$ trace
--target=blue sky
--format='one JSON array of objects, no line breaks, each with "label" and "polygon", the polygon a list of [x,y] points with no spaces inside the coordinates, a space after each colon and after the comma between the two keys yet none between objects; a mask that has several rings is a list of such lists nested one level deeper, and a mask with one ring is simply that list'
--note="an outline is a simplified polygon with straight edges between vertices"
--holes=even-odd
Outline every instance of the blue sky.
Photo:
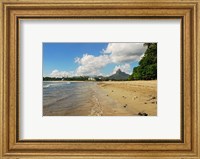
[{"label": "blue sky", "polygon": [[143,43],[43,43],[43,77],[49,76],[54,77],[77,76],[83,75],[91,76],[102,75],[107,76],[113,74],[118,68],[125,72],[130,74],[135,66],[137,66],[139,60],[144,53],[146,49],[143,45]]}]

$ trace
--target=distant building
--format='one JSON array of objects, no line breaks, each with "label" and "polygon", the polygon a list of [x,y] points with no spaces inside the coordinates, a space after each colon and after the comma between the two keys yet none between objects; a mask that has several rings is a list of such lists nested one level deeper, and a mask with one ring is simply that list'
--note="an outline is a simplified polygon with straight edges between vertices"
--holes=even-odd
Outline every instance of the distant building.
[{"label": "distant building", "polygon": [[89,76],[88,81],[96,81],[95,78],[91,77],[90,78]]}]

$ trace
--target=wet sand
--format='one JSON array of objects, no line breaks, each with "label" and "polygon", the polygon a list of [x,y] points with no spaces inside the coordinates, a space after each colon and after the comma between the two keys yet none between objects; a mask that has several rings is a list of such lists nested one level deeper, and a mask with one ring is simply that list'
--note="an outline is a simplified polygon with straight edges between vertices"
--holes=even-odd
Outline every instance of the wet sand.
[{"label": "wet sand", "polygon": [[[58,100],[53,104],[48,104],[44,105],[43,110],[43,115],[46,116],[136,116],[140,112],[144,112],[149,115],[153,116],[157,115],[157,81],[131,81],[117,82],[113,82],[107,81],[109,82],[82,82],[79,88],[79,92],[74,95],[73,94],[68,98],[63,98],[62,100]],[[81,96],[77,96],[76,94],[81,94]]]}]

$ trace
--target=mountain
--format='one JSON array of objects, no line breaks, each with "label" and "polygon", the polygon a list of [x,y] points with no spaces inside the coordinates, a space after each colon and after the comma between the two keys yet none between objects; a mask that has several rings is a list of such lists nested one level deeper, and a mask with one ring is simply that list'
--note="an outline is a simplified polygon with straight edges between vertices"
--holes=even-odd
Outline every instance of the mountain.
[{"label": "mountain", "polygon": [[123,72],[119,69],[118,69],[115,74],[112,75],[107,78],[110,80],[127,80],[129,78],[129,74],[127,74],[124,72]]}]

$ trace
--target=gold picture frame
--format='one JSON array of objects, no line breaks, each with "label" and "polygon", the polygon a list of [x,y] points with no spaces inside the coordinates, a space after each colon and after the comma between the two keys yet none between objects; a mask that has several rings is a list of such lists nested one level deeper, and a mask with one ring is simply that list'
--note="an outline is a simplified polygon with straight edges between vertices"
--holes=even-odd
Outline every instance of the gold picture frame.
[{"label": "gold picture frame", "polygon": [[[200,91],[200,78],[199,80],[200,71],[199,67],[200,61],[200,33],[199,29],[200,25],[200,1],[198,0],[105,0],[21,0],[2,0],[0,3],[1,22],[0,29],[0,112],[0,158],[6,159],[9,158],[67,158],[155,158],[171,158],[175,159],[190,158],[200,158],[200,131],[199,127],[200,123],[200,107],[199,103]],[[181,46],[182,58],[181,67],[181,140],[23,140],[19,140],[19,70],[19,21],[22,19],[59,19],[57,18],[70,19],[86,19],[90,18],[103,19],[172,19],[181,19]]]}]

